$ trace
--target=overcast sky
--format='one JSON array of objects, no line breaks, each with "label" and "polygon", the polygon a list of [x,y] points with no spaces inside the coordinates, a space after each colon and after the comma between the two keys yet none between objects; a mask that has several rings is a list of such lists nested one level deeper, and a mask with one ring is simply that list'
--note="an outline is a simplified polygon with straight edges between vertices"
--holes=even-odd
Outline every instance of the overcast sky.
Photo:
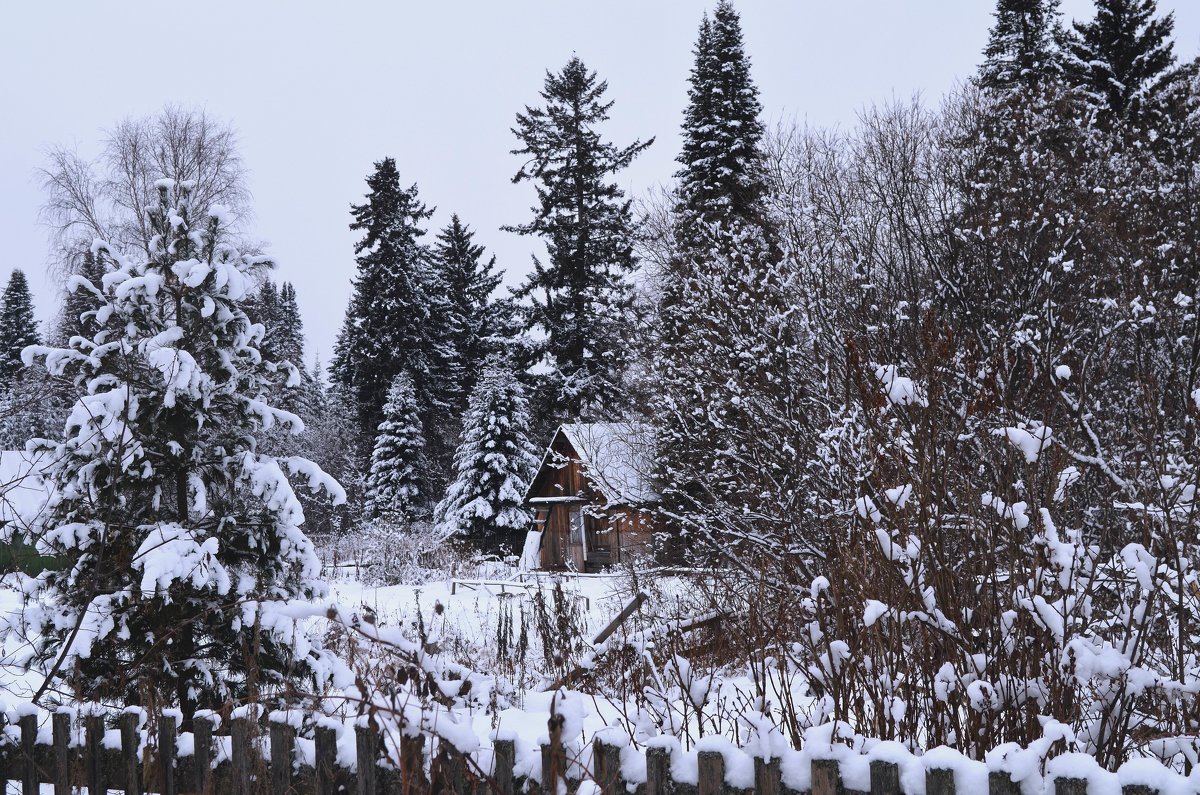
[{"label": "overcast sky", "polygon": [[[237,127],[254,197],[253,235],[266,241],[281,264],[275,278],[295,283],[308,335],[309,353],[327,360],[345,309],[354,267],[348,207],[361,199],[373,161],[392,155],[405,183],[418,182],[424,202],[438,208],[429,236],[457,211],[517,283],[528,268],[535,242],[499,231],[500,226],[527,220],[533,188],[509,181],[519,165],[510,131],[515,113],[536,100],[546,69],[559,69],[575,52],[606,81],[615,104],[606,135],[618,145],[655,136],[658,141],[619,179],[633,195],[671,179],[694,39],[701,14],[713,4],[696,0],[516,0],[344,2],[93,2],[6,3],[0,16],[0,279],[19,266],[31,276],[40,320],[54,312],[55,288],[46,280],[47,230],[36,220],[42,196],[36,172],[48,143],[69,144],[90,158],[100,149],[102,130],[125,116],[150,114],[170,102],[202,107]],[[919,92],[932,102],[975,69],[991,22],[992,0],[740,0],[738,7],[768,122],[796,118],[820,125],[851,125],[863,105]],[[1200,1],[1160,0],[1160,9],[1176,11],[1177,54],[1192,58],[1200,45]],[[1064,0],[1066,19],[1091,17],[1090,0]]]}]

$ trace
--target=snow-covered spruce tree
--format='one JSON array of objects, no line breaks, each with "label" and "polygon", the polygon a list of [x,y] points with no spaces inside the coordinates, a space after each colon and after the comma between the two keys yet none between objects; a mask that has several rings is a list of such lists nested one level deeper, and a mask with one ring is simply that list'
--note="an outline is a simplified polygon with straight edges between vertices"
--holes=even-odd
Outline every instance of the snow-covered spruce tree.
[{"label": "snow-covered spruce tree", "polygon": [[305,672],[305,660],[293,654],[294,627],[271,611],[276,602],[320,592],[319,563],[301,526],[305,519],[287,475],[295,475],[339,501],[345,498],[339,485],[305,458],[272,458],[257,451],[255,437],[280,423],[300,431],[300,419],[270,405],[262,398],[285,373],[259,355],[264,328],[250,322],[241,307],[252,285],[251,270],[264,266],[264,259],[241,254],[221,241],[221,208],[194,222],[190,216],[190,183],[158,182],[159,203],[146,213],[153,230],[149,255],[126,256],[98,242],[93,249],[108,270],[101,285],[75,278],[72,285],[93,295],[99,329],[91,338],[75,337],[67,348],[27,348],[25,361],[43,360],[48,371],[72,380],[78,397],[61,443],[44,442],[52,493],[35,535],[39,552],[64,560],[65,567],[43,573],[27,585],[23,631],[37,638],[30,663],[49,672],[44,689],[64,685],[81,698],[135,702],[143,688],[152,687],[186,713],[282,684]]},{"label": "snow-covered spruce tree", "polygon": [[[63,296],[63,303],[57,323],[55,344],[66,346],[74,335],[91,337],[97,329],[94,315],[85,315],[96,310],[91,294],[81,290],[74,291],[66,290]],[[72,276],[76,275],[94,284],[100,284],[104,273],[103,263],[100,258],[96,257],[89,248],[79,259],[79,264]]]},{"label": "snow-covered spruce tree", "polygon": [[607,120],[613,103],[603,100],[608,86],[576,56],[556,74],[547,72],[541,96],[546,105],[518,113],[514,132],[523,145],[512,153],[529,158],[514,177],[514,182],[533,181],[539,198],[530,222],[509,228],[523,235],[541,235],[547,246],[548,262],[534,261],[534,271],[515,294],[531,303],[526,307],[526,329],[535,332],[534,357],[550,370],[534,402],[535,421],[546,426],[559,420],[601,417],[613,412],[622,366],[621,319],[629,300],[628,274],[635,266],[630,202],[612,178],[653,142],[635,142],[621,149],[602,139],[598,128]]},{"label": "snow-covered spruce tree", "polygon": [[1094,20],[1074,23],[1074,34],[1069,40],[1068,71],[1073,81],[1089,94],[1092,103],[1119,118],[1137,119],[1150,112],[1149,122],[1153,123],[1156,111],[1160,111],[1169,84],[1195,71],[1194,66],[1178,68],[1173,50],[1174,14],[1156,17],[1157,0],[1098,0]]},{"label": "snow-covered spruce tree", "polygon": [[978,78],[979,84],[990,89],[1013,88],[1036,85],[1046,78],[1059,79],[1064,71],[1064,58],[1061,46],[1065,37],[1061,22],[1058,0],[996,0],[995,22],[990,32]]},{"label": "snow-covered spruce tree", "polygon": [[379,425],[374,440],[369,473],[366,482],[367,513],[377,518],[396,518],[407,523],[428,514],[426,444],[412,379],[405,373],[400,373],[393,380],[383,408],[383,419]]},{"label": "snow-covered spruce tree", "polygon": [[21,352],[25,347],[38,344],[39,340],[32,297],[25,274],[21,269],[14,269],[0,300],[0,389],[8,390],[13,387],[22,368]]},{"label": "snow-covered spruce tree", "polygon": [[468,539],[491,551],[519,549],[521,534],[529,527],[530,515],[524,506],[524,496],[537,463],[534,448],[528,437],[529,415],[523,386],[513,372],[512,363],[505,358],[493,357],[486,362],[471,396],[464,420],[462,437],[455,455],[455,476],[444,499],[437,506],[434,517],[435,525],[446,535]]}]

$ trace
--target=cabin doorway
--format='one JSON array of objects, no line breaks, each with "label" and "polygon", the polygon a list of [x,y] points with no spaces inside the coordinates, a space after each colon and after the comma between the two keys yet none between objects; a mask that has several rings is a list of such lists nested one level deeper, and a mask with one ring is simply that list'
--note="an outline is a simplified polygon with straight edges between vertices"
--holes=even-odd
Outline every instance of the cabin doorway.
[{"label": "cabin doorway", "polygon": [[587,565],[587,548],[586,543],[587,539],[584,526],[585,517],[580,507],[572,507],[569,513],[569,526],[567,549],[567,560],[572,564],[574,569],[581,572],[585,570]]}]

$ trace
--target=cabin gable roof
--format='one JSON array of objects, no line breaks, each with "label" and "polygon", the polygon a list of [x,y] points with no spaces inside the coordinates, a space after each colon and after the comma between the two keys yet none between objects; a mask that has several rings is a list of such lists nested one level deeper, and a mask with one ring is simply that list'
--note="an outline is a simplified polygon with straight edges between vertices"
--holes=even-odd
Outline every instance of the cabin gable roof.
[{"label": "cabin gable roof", "polygon": [[[587,485],[600,494],[606,503],[631,506],[657,502],[659,498],[653,483],[654,461],[653,435],[648,426],[635,423],[567,423],[557,429],[526,495],[526,501],[535,500],[543,502],[551,498],[544,494],[549,479],[554,478],[571,462],[577,462]],[[564,493],[553,497],[566,499],[585,495]]]}]

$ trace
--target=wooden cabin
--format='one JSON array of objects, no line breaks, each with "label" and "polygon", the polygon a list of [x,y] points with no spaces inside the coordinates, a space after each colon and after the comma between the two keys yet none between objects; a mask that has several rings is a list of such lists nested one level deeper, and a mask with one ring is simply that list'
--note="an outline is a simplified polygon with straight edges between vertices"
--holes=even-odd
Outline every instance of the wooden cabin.
[{"label": "wooden cabin", "polygon": [[651,510],[659,498],[653,487],[653,439],[648,427],[629,423],[576,423],[559,426],[524,499],[535,518],[521,560],[527,568],[597,572],[641,554],[650,554],[652,537],[659,527]]}]

